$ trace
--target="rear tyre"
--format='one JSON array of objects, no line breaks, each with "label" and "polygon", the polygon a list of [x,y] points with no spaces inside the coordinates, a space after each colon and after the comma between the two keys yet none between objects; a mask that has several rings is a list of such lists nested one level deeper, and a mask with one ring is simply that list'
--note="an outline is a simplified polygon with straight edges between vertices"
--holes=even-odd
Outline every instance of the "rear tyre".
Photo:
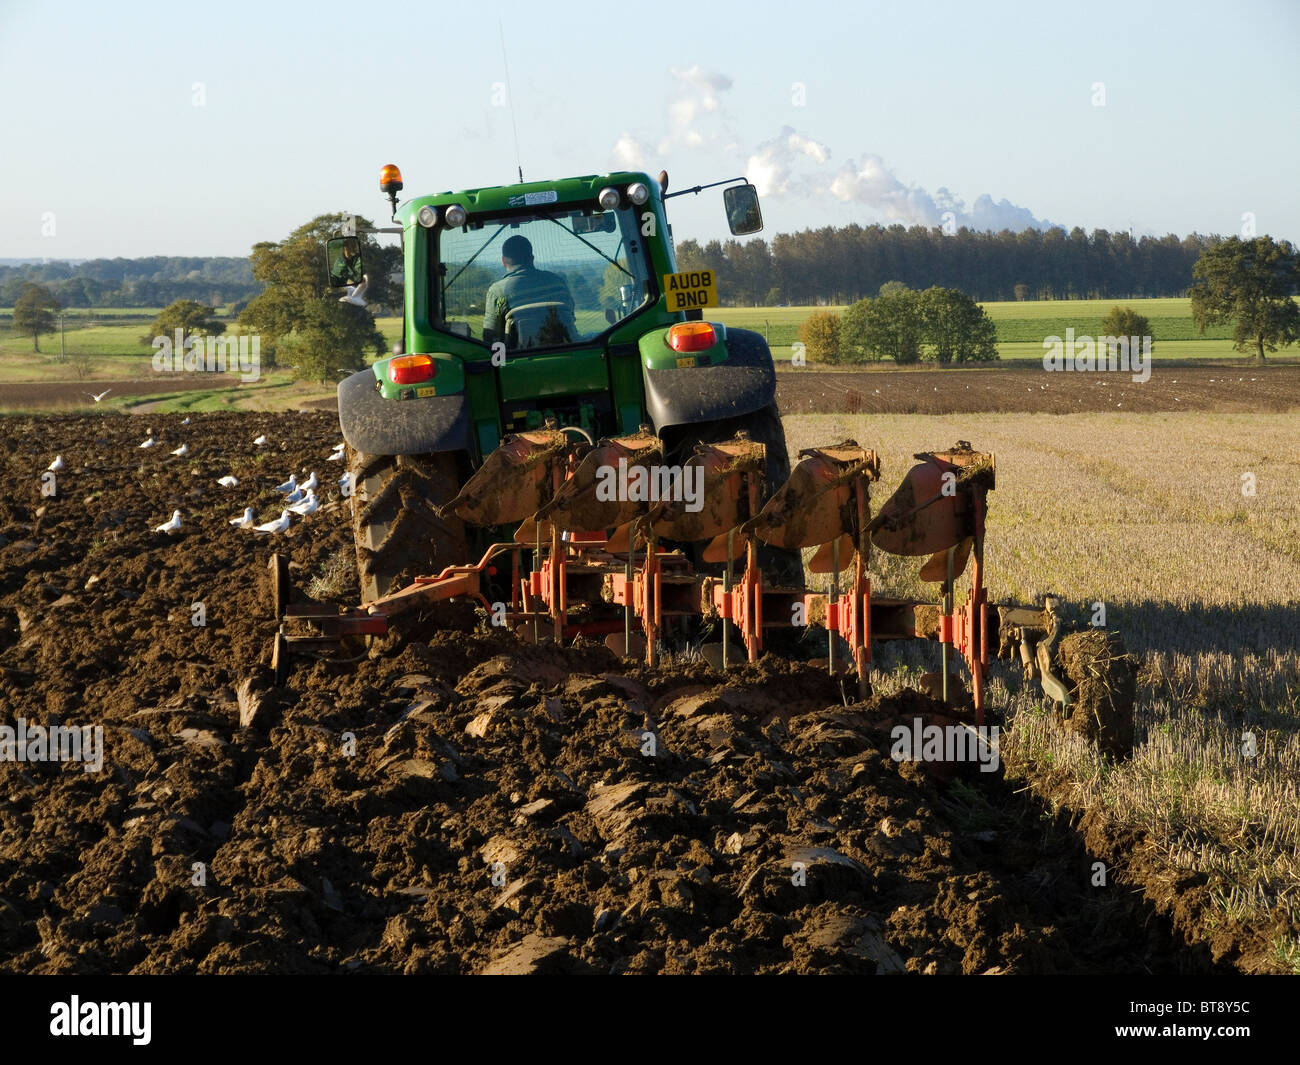
[{"label": "rear tyre", "polygon": [[440,517],[435,508],[453,499],[459,490],[459,476],[455,453],[388,456],[368,455],[348,448],[348,463],[352,478],[352,515],[362,602],[371,602],[409,582],[414,577],[436,574],[449,565],[465,563],[467,546],[464,523],[458,519]]}]

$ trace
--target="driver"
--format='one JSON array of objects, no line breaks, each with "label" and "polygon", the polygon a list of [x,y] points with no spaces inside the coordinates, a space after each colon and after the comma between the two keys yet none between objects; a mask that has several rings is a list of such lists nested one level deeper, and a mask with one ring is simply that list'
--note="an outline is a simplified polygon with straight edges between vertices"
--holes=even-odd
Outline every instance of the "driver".
[{"label": "driver", "polygon": [[331,284],[357,284],[361,279],[359,257],[360,253],[359,242],[356,238],[346,238],[342,242],[340,255],[335,259],[331,269]]},{"label": "driver", "polygon": [[573,338],[577,332],[574,317],[574,302],[564,279],[556,273],[535,269],[532,245],[526,237],[517,234],[508,238],[502,245],[501,263],[507,274],[490,286],[486,293],[483,329],[484,340],[489,343],[504,337],[507,313],[536,304],[552,304],[537,308],[536,314],[525,312],[528,318],[527,326],[521,324],[524,315],[514,316],[521,332],[520,344],[525,347],[530,339],[537,340],[550,328],[565,334],[545,337],[550,342],[564,342]]}]

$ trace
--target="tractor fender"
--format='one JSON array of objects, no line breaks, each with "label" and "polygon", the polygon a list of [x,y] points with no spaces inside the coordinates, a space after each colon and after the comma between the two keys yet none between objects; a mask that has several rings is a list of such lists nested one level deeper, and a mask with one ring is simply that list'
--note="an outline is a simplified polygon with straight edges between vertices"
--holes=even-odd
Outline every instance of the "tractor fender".
[{"label": "tractor fender", "polygon": [[353,449],[371,455],[409,455],[472,449],[471,419],[466,394],[458,394],[402,400],[384,398],[380,393],[374,371],[367,369],[351,375],[340,382],[337,394],[340,424],[344,438]]},{"label": "tractor fender", "polygon": [[[726,329],[725,334],[726,360],[713,365],[651,367],[652,359],[647,357],[647,346],[664,344],[659,333],[641,339],[646,412],[657,431],[669,426],[715,421],[756,412],[774,403],[776,383],[773,359],[763,335],[745,329]],[[661,356],[652,360],[664,365]]]}]

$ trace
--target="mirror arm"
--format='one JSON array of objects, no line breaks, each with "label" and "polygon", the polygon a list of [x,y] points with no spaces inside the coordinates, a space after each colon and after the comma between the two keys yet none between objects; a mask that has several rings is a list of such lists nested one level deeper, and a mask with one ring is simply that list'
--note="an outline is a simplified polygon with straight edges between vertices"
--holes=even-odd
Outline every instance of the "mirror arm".
[{"label": "mirror arm", "polygon": [[706,189],[739,182],[740,183],[748,184],[747,178],[743,177],[738,177],[703,185],[699,185],[669,193],[664,194],[662,198],[666,200],[673,197],[688,194],[697,194]]}]

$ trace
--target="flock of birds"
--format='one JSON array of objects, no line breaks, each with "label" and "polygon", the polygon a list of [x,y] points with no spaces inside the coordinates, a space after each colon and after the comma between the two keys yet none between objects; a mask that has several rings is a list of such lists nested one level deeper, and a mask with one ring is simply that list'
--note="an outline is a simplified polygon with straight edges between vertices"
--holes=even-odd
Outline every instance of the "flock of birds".
[{"label": "flock of birds", "polygon": [[[242,514],[228,519],[229,525],[263,535],[276,535],[284,533],[290,528],[293,514],[302,517],[313,515],[319,508],[320,501],[316,491],[320,483],[316,472],[312,471],[304,482],[299,483],[295,474],[291,473],[287,481],[275,486],[275,490],[284,496],[284,506],[278,518],[258,525],[254,507],[246,507]],[[182,528],[181,510],[174,510],[168,521],[153,528],[154,532],[173,536]],[[338,442],[325,461],[342,461],[344,454],[344,442]],[[228,474],[216,480],[218,484],[229,489],[237,487],[240,482],[235,476]],[[58,472],[65,468],[65,463],[60,453],[47,466],[48,471]],[[179,458],[187,457],[191,452],[187,444],[183,443],[169,453]],[[137,448],[150,450],[160,444],[151,433]],[[345,472],[337,481],[341,489],[347,488],[351,474]],[[252,442],[256,446],[263,446],[268,442],[265,435],[260,435]],[[182,424],[189,424],[190,418],[185,418]]]}]

